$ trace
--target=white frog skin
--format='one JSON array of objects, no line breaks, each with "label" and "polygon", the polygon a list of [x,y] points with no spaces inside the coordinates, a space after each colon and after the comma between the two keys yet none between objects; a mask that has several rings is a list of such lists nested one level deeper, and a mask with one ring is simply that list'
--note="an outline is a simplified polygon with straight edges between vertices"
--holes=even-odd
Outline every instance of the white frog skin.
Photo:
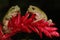
[{"label": "white frog skin", "polygon": [[43,19],[47,20],[48,19],[46,13],[45,13],[39,8],[35,6],[30,5],[28,9],[28,12],[32,12],[32,13],[36,14],[36,18],[37,20],[36,21]]},{"label": "white frog skin", "polygon": [[17,15],[17,11],[21,12],[20,11],[20,8],[17,4],[16,6],[12,6],[8,11],[6,15],[4,16],[3,21],[3,26],[4,24],[3,28],[5,32],[5,33],[9,32],[8,28],[7,27],[9,20],[13,17],[11,16],[16,16]]}]

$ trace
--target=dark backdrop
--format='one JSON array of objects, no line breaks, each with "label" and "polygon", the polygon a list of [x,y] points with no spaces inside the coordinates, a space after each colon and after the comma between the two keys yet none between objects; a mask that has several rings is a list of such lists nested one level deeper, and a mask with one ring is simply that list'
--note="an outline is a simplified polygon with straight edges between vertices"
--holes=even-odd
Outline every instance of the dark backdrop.
[{"label": "dark backdrop", "polygon": [[[33,5],[39,7],[40,8],[47,14],[48,18],[53,20],[53,22],[55,22],[57,27],[60,29],[60,13],[59,15],[60,11],[60,1],[58,0],[5,0],[7,1],[2,0],[1,2],[0,0],[0,21],[2,21],[2,19],[10,7],[14,5],[19,5],[19,6],[21,9],[22,14],[25,14],[26,11],[29,6],[29,5]],[[55,38],[51,39],[44,36],[42,40],[49,40],[47,39],[52,40],[59,40],[59,38]],[[32,35],[34,34],[30,34]],[[58,32],[59,32],[59,31],[58,30]],[[34,37],[35,36],[33,36],[33,37]]]}]

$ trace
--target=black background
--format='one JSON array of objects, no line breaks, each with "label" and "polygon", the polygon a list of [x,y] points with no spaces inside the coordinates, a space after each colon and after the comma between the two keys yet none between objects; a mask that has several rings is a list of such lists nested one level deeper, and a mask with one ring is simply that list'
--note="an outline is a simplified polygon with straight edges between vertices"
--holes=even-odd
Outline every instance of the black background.
[{"label": "black background", "polygon": [[[3,4],[6,6],[3,6],[0,8],[0,21],[2,21],[2,19],[10,7],[14,5],[18,5],[21,9],[22,14],[25,14],[26,11],[27,11],[27,9],[29,7],[29,5],[33,5],[36,6],[42,9],[47,15],[49,19],[52,19],[54,23],[55,22],[56,23],[56,27],[60,30],[60,1],[59,0],[9,0],[9,1],[4,1]],[[45,37],[44,35],[43,39],[39,39],[39,40],[59,40],[59,38],[56,38],[54,37],[54,38],[50,39],[51,38]],[[35,38],[34,36],[33,37],[31,36],[30,38],[32,37],[32,38]],[[30,34],[30,35],[33,35],[33,34]],[[5,2],[6,4],[4,4]],[[26,35],[25,33],[24,35]],[[2,6],[2,3],[1,3]],[[59,31],[58,31],[59,32]],[[36,35],[36,34],[35,34]],[[37,37],[36,37],[37,38]],[[39,37],[38,38],[39,38]],[[37,39],[38,40],[38,39]]]}]

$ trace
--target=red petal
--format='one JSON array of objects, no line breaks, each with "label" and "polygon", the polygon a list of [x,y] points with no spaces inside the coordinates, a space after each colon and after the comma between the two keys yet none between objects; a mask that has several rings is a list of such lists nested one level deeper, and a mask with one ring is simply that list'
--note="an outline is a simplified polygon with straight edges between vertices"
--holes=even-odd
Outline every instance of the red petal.
[{"label": "red petal", "polygon": [[2,38],[3,34],[2,29],[2,25],[0,23],[0,40]]},{"label": "red petal", "polygon": [[35,28],[29,25],[28,26],[31,30],[32,31],[36,32]]},{"label": "red petal", "polygon": [[51,38],[52,38],[51,34],[46,30],[43,29],[43,33],[47,36]]},{"label": "red petal", "polygon": [[39,32],[39,35],[41,39],[42,37],[42,32]]},{"label": "red petal", "polygon": [[29,15],[29,13],[26,13],[22,20],[23,20],[24,23],[27,19]]},{"label": "red petal", "polygon": [[21,24],[23,30],[21,30],[26,32],[31,33],[31,31],[28,27],[23,24]]},{"label": "red petal", "polygon": [[50,35],[58,37],[60,36],[58,32],[55,31],[50,33],[52,34]]},{"label": "red petal", "polygon": [[53,27],[44,27],[46,30],[50,32],[50,31],[54,31],[59,30],[57,28]]}]

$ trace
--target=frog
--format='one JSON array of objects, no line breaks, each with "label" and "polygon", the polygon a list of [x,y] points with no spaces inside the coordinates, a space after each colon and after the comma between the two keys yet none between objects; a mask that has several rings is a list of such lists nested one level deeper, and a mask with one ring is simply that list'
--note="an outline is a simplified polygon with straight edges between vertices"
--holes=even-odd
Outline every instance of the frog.
[{"label": "frog", "polygon": [[48,18],[46,14],[43,10],[36,6],[30,5],[28,8],[27,12],[30,12],[37,15],[36,16],[35,19],[36,17],[36,21],[38,21],[42,19],[46,20],[47,22]]},{"label": "frog", "polygon": [[4,17],[2,23],[3,23],[3,27],[4,33],[9,33],[8,26],[7,28],[9,20],[12,18],[13,15],[15,17],[16,16],[18,11],[20,12],[20,7],[17,5],[13,6],[12,6],[8,11]]}]

